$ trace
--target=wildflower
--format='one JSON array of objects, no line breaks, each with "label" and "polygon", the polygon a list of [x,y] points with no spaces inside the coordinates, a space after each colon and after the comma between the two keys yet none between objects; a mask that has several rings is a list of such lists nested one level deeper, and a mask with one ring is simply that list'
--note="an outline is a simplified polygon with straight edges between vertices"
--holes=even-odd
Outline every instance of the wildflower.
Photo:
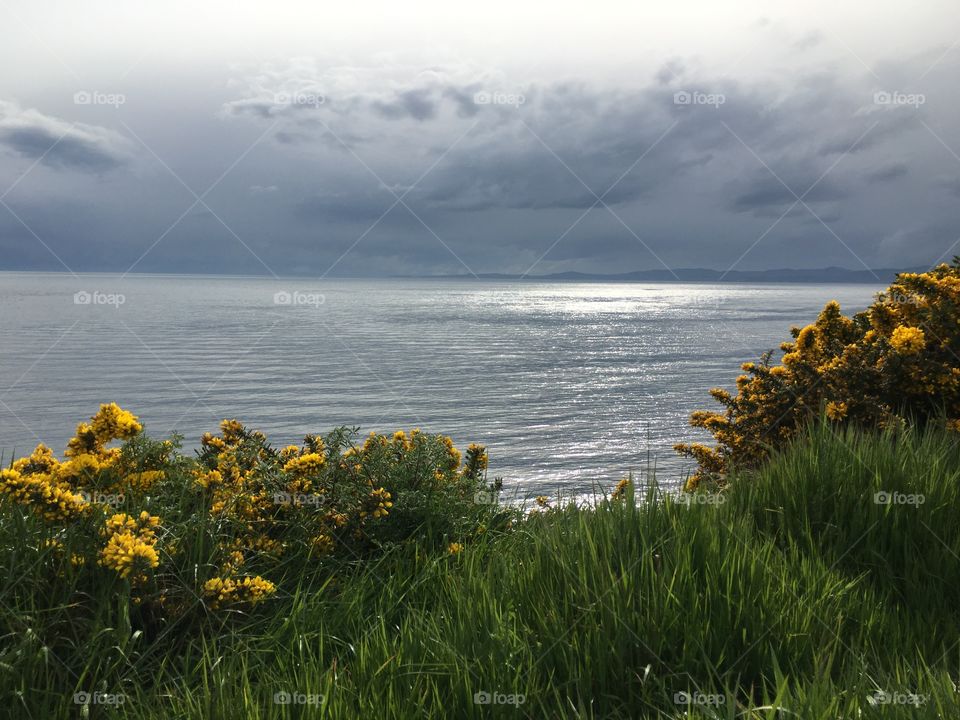
[{"label": "wildflower", "polygon": [[846,418],[848,410],[848,405],[844,402],[829,402],[826,407],[826,414],[829,419],[835,421],[841,421]]},{"label": "wildflower", "polygon": [[114,570],[123,578],[138,582],[145,580],[145,570],[156,568],[159,564],[159,557],[152,541],[147,540],[127,530],[110,535],[108,543],[101,552],[99,563],[103,566]]},{"label": "wildflower", "polygon": [[458,555],[463,551],[464,547],[461,543],[451,542],[448,546],[447,550],[449,555]]},{"label": "wildflower", "polygon": [[142,492],[147,492],[159,481],[165,478],[165,472],[161,470],[147,470],[127,475],[126,480],[132,489]]},{"label": "wildflower", "polygon": [[537,496],[535,499],[536,504],[541,508],[545,508],[549,507],[549,500],[547,496]]},{"label": "wildflower", "polygon": [[87,512],[91,506],[69,486],[48,475],[41,474],[24,476],[12,469],[0,470],[0,494],[6,495],[15,503],[29,507],[49,522],[62,522],[77,519]]},{"label": "wildflower", "polygon": [[242,423],[235,419],[224,419],[220,424],[223,440],[228,443],[235,443],[241,439],[244,433],[245,429]]},{"label": "wildflower", "polygon": [[488,458],[485,446],[473,443],[468,446],[464,471],[464,475],[469,478],[474,479],[479,478],[488,467]]},{"label": "wildflower", "polygon": [[215,436],[211,433],[207,432],[202,435],[201,439],[201,443],[204,447],[218,450],[222,450],[226,449],[226,443],[222,438]]},{"label": "wildflower", "polygon": [[335,543],[332,537],[325,533],[321,533],[312,539],[311,544],[314,549],[320,554],[329,554],[335,549]]},{"label": "wildflower", "polygon": [[23,475],[40,474],[48,474],[53,473],[59,464],[51,449],[41,443],[35,449],[29,457],[21,458],[12,463],[11,469],[16,471]]},{"label": "wildflower", "polygon": [[619,500],[624,498],[628,489],[632,483],[631,478],[627,477],[620,480],[611,495],[611,499],[615,500]]},{"label": "wildflower", "polygon": [[130,533],[147,542],[155,542],[155,529],[159,526],[160,518],[143,511],[136,518],[125,513],[118,513],[113,515],[105,521],[101,534],[108,538],[120,533]]},{"label": "wildflower", "polygon": [[462,457],[460,451],[454,446],[452,438],[445,436],[439,436],[439,440],[445,445],[447,451],[449,467],[453,470],[459,467]]},{"label": "wildflower", "polygon": [[288,445],[281,450],[279,454],[281,459],[285,462],[296,456],[300,453],[300,448],[295,445]]},{"label": "wildflower", "polygon": [[[392,507],[391,494],[382,487],[381,488],[371,491],[366,501],[368,509],[360,511],[359,515],[361,519],[371,516],[376,519],[388,515],[388,509]],[[372,512],[369,508],[373,507]]]},{"label": "wildflower", "polygon": [[135,415],[121,408],[115,403],[101,405],[97,414],[92,418],[91,427],[98,442],[104,444],[115,439],[128,439],[141,432],[142,426]]},{"label": "wildflower", "polygon": [[253,605],[265,599],[275,592],[275,585],[259,576],[246,576],[238,580],[229,577],[221,578],[213,578],[207,581],[203,587],[204,594],[214,609],[229,605],[247,604]]},{"label": "wildflower", "polygon": [[223,475],[217,470],[209,470],[207,471],[201,470],[199,471],[195,471],[194,476],[196,484],[206,489],[213,488],[223,484]]},{"label": "wildflower", "polygon": [[86,423],[79,423],[76,429],[75,436],[68,441],[65,456],[70,457],[82,454],[92,454],[99,450],[101,444],[98,440],[94,429]]},{"label": "wildflower", "polygon": [[317,473],[323,468],[326,462],[326,457],[322,454],[314,452],[292,458],[286,462],[283,468],[286,472],[297,475],[308,475]]},{"label": "wildflower", "polygon": [[901,325],[895,328],[891,336],[890,342],[896,351],[903,354],[915,354],[924,349],[925,343],[925,336],[923,331],[919,328]]},{"label": "wildflower", "polygon": [[83,485],[111,463],[102,463],[98,457],[90,453],[78,453],[64,463],[59,465],[55,468],[54,473],[58,479],[64,482]]}]

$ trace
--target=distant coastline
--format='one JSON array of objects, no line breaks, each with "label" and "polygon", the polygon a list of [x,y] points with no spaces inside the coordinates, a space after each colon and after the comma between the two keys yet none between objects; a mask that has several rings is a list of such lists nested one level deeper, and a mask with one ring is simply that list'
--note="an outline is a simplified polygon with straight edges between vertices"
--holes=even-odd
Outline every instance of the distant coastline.
[{"label": "distant coastline", "polygon": [[53,270],[0,268],[0,275],[10,274],[97,276],[112,277],[152,277],[281,280],[384,280],[437,280],[474,281],[479,280],[541,282],[608,282],[703,283],[789,283],[812,284],[891,284],[898,272],[924,272],[930,268],[918,266],[905,269],[888,268],[856,270],[838,267],[807,269],[732,270],[726,271],[703,268],[655,269],[612,274],[588,273],[573,271],[534,275],[502,273],[406,275],[342,275],[319,277],[303,274],[273,277],[265,274],[249,275],[221,273],[143,272],[79,271],[75,273]]},{"label": "distant coastline", "polygon": [[[549,274],[524,276],[515,274],[483,273],[475,275],[409,276],[418,279],[457,279],[551,281],[616,282],[679,282],[770,283],[835,283],[888,284],[893,281],[897,273],[905,271],[890,268],[854,270],[837,267],[814,269],[797,269],[739,270],[724,271],[701,268],[646,270],[615,274],[583,273],[573,271]],[[906,272],[925,272],[926,267],[907,268]]]}]

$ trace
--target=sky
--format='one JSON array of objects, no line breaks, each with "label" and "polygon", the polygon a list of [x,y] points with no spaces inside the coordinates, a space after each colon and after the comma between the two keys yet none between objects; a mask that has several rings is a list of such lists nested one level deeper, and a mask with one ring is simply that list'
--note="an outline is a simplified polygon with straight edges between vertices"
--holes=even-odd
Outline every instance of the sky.
[{"label": "sky", "polygon": [[270,2],[0,2],[0,270],[207,273],[317,277],[503,273],[538,275],[571,270],[592,273],[703,267],[725,270],[842,266],[853,269],[927,266],[960,253],[960,7],[955,0],[925,0],[919,3],[674,0],[668,3],[612,2]]}]

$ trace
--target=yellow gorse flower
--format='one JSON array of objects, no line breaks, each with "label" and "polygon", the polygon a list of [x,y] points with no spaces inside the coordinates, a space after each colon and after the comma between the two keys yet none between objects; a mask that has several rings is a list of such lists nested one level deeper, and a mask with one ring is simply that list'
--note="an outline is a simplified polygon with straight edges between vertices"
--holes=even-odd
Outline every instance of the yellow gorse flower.
[{"label": "yellow gorse flower", "polygon": [[793,340],[781,344],[781,365],[771,363],[772,353],[765,354],[759,363],[744,363],[735,395],[717,388],[710,393],[723,408],[719,411],[697,411],[691,415],[690,424],[709,431],[717,441],[714,449],[698,443],[679,443],[675,449],[697,461],[697,470],[687,483],[690,489],[706,479],[722,482],[730,467],[751,468],[762,462],[777,443],[787,441],[822,410],[831,422],[853,422],[864,427],[899,428],[908,414],[924,420],[945,409],[948,418],[960,417],[960,374],[955,355],[960,344],[960,326],[956,321],[956,309],[960,304],[960,258],[924,273],[900,273],[890,287],[865,311],[846,318],[835,301],[828,302],[812,324],[790,330]]},{"label": "yellow gorse flower", "polygon": [[920,328],[905,326],[898,326],[893,332],[891,336],[890,343],[899,353],[906,354],[914,354],[922,351],[925,345],[925,338],[924,333]]},{"label": "yellow gorse flower", "polygon": [[611,495],[611,500],[620,500],[624,498],[631,484],[631,479],[628,477],[620,480]]},{"label": "yellow gorse flower", "polygon": [[204,594],[214,609],[226,606],[246,604],[253,605],[265,599],[275,592],[275,585],[259,576],[247,576],[239,579],[235,579],[231,577],[215,578],[206,581],[203,588]]},{"label": "yellow gorse flower", "polygon": [[324,467],[326,460],[325,455],[315,452],[305,454],[291,458],[283,467],[284,471],[296,475],[308,475],[317,473]]},{"label": "yellow gorse flower", "polygon": [[87,512],[90,506],[79,493],[75,491],[68,485],[46,474],[23,475],[12,469],[0,470],[0,492],[14,502],[26,506],[40,514],[47,522],[64,522],[77,519]]},{"label": "yellow gorse flower", "polygon": [[848,410],[847,402],[831,402],[827,404],[825,411],[828,418],[835,421],[840,421],[846,418]]},{"label": "yellow gorse flower", "polygon": [[122,578],[129,579],[137,582],[145,580],[144,570],[155,568],[159,565],[159,557],[153,541],[145,539],[129,531],[124,530],[110,535],[106,547],[100,552],[100,564],[116,571]]}]

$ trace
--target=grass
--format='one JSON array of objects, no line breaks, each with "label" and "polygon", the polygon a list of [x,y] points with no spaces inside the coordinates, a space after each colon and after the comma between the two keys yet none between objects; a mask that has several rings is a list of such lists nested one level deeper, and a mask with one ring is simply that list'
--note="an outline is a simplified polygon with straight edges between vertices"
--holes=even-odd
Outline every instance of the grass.
[{"label": "grass", "polygon": [[[453,557],[407,543],[361,566],[343,566],[333,575],[291,573],[287,590],[251,613],[197,627],[169,626],[149,637],[123,621],[116,596],[90,588],[63,591],[35,577],[37,551],[24,551],[28,524],[9,511],[0,515],[0,566],[5,579],[0,599],[0,708],[21,718],[114,717],[159,720],[169,718],[683,718],[960,718],[960,700],[953,683],[960,678],[960,451],[950,435],[932,430],[881,435],[839,434],[821,424],[757,472],[738,477],[720,494],[699,493],[681,500],[650,487],[641,498],[599,502],[592,509],[563,506],[531,515],[507,534],[489,534]],[[75,705],[75,692],[123,694],[123,704]],[[475,703],[479,692],[497,693],[498,704]],[[877,502],[876,493],[890,493],[896,503]],[[89,611],[79,616],[71,604],[81,602]],[[905,504],[911,495],[923,495],[923,503]]]}]

